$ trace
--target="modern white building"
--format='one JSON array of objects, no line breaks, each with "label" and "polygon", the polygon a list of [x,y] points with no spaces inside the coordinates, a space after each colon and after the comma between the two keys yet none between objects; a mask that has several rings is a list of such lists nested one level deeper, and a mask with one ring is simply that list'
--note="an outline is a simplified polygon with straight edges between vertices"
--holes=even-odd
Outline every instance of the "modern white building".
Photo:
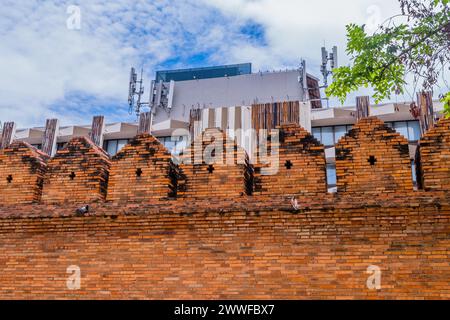
[{"label": "modern white building", "polygon": [[[150,104],[153,117],[151,131],[172,153],[178,153],[186,146],[190,138],[208,127],[217,127],[227,131],[243,147],[250,152],[255,143],[244,134],[250,129],[272,127],[280,123],[283,113],[289,113],[290,120],[295,121],[308,130],[326,147],[328,182],[331,191],[336,185],[334,144],[348,132],[356,121],[356,107],[323,108],[320,98],[319,79],[300,70],[290,70],[252,73],[250,64],[167,71],[159,71],[151,85]],[[407,138],[410,143],[411,162],[414,168],[414,156],[417,142],[420,138],[420,129],[418,121],[410,113],[410,102],[377,105],[370,107],[370,115],[377,116]],[[103,147],[110,155],[114,155],[137,134],[138,123],[107,123],[104,130]],[[57,134],[57,149],[61,149],[73,136],[88,136],[91,130],[91,124],[76,125],[59,127]],[[14,139],[28,142],[38,148],[41,148],[45,127],[20,128],[15,131]],[[442,116],[443,105],[435,100],[434,107],[437,117]]]}]

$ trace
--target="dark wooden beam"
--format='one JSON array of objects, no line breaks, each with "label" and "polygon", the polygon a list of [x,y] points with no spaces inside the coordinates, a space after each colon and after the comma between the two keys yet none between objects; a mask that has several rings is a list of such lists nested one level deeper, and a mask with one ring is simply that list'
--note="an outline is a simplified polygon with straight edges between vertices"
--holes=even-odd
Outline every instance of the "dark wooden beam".
[{"label": "dark wooden beam", "polygon": [[139,117],[139,121],[138,134],[149,133],[151,133],[151,125],[152,117],[151,112],[142,112]]},{"label": "dark wooden beam", "polygon": [[103,138],[105,126],[104,120],[104,116],[94,116],[93,119],[92,124],[92,128],[90,134],[90,138],[97,146],[102,147],[103,143]]},{"label": "dark wooden beam", "polygon": [[57,119],[47,119],[46,124],[45,130],[42,142],[42,152],[46,153],[47,155],[52,156],[56,153],[57,137],[57,136],[59,129],[59,120]]},{"label": "dark wooden beam", "polygon": [[0,142],[0,149],[6,148],[7,146],[11,144],[14,138],[15,133],[16,129],[16,124],[13,122],[5,122],[3,126],[2,135]]},{"label": "dark wooden beam", "polygon": [[432,93],[423,91],[417,94],[418,99],[419,117],[419,121],[422,135],[434,127],[435,123],[434,114],[434,110],[432,98]]},{"label": "dark wooden beam", "polygon": [[356,98],[356,117],[357,121],[367,117],[369,117],[370,111],[369,113],[370,100],[369,96],[360,96]]}]

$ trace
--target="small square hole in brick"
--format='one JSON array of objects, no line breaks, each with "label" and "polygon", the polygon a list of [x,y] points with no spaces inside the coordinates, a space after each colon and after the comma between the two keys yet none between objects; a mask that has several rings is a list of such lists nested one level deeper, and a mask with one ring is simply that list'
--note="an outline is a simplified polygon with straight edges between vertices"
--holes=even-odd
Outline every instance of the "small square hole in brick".
[{"label": "small square hole in brick", "polygon": [[289,160],[288,159],[285,163],[285,168],[286,166],[287,170],[289,170],[293,167],[293,163]]},{"label": "small square hole in brick", "polygon": [[71,172],[69,176],[70,180],[74,180],[74,179],[76,176],[77,175],[73,172]]},{"label": "small square hole in brick", "polygon": [[376,164],[377,160],[375,156],[370,156],[368,160],[368,161],[372,167],[373,166]]},{"label": "small square hole in brick", "polygon": [[135,172],[137,177],[141,177],[143,172],[141,168],[139,168],[135,171],[137,172]]},{"label": "small square hole in brick", "polygon": [[8,183],[11,183],[13,179],[12,175],[8,175],[6,179]]},{"label": "small square hole in brick", "polygon": [[215,170],[213,165],[209,165],[207,169],[210,174],[212,174],[214,170]]}]

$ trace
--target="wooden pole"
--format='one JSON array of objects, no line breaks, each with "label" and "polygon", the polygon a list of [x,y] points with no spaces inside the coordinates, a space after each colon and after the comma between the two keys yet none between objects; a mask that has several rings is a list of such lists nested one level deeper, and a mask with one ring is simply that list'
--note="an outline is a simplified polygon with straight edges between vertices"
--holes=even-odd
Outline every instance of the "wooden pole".
[{"label": "wooden pole", "polygon": [[357,121],[361,120],[363,118],[369,117],[369,112],[370,100],[369,96],[360,96],[356,98],[356,115]]},{"label": "wooden pole", "polygon": [[104,116],[94,116],[93,119],[92,124],[92,128],[90,134],[90,138],[97,146],[102,147],[103,145],[103,140],[105,125],[104,120]]},{"label": "wooden pole", "polygon": [[2,134],[0,142],[0,149],[3,149],[10,145],[14,139],[14,137],[16,129],[16,124],[13,122],[5,122],[3,127]]},{"label": "wooden pole", "polygon": [[434,114],[434,110],[432,98],[432,93],[423,91],[417,94],[418,99],[419,117],[419,121],[422,135],[423,135],[432,128],[434,127],[435,123]]},{"label": "wooden pole", "polygon": [[59,131],[59,120],[57,119],[47,119],[46,124],[45,130],[42,142],[42,152],[43,152],[51,157],[52,156],[56,153],[57,137],[57,135]]},{"label": "wooden pole", "polygon": [[151,118],[152,120],[151,112],[142,112],[139,117],[139,121],[138,134],[149,133],[151,133]]}]

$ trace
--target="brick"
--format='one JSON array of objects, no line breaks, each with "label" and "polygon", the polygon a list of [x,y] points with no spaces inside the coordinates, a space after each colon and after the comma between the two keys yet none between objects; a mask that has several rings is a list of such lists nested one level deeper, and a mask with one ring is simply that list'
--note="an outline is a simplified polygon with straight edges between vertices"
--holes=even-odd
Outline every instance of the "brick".
[{"label": "brick", "polygon": [[229,197],[240,197],[251,194],[253,189],[253,170],[249,162],[249,158],[245,151],[237,145],[236,141],[232,140],[221,130],[217,128],[212,128],[207,130],[191,144],[191,146],[180,155],[180,168],[184,176],[184,181],[180,182],[180,196],[192,198]]},{"label": "brick", "polygon": [[428,191],[435,191],[450,190],[450,119],[443,118],[436,125],[436,126],[427,132],[420,140],[416,155],[417,173],[418,180],[420,187]]},{"label": "brick", "polygon": [[41,198],[43,178],[46,171],[48,156],[33,147],[25,142],[17,141],[3,149],[0,150],[0,204],[18,204],[39,202]]},{"label": "brick", "polygon": [[172,162],[171,155],[161,143],[154,136],[147,134],[141,134],[133,139],[116,155],[112,159],[108,188],[107,200],[113,202],[149,202],[167,199],[169,197],[175,197],[177,192],[177,184],[180,174],[178,166]]},{"label": "brick", "polygon": [[[258,154],[258,163],[255,167],[255,194],[266,195],[274,195],[278,194],[289,195],[310,194],[323,193],[327,192],[326,171],[326,164],[324,146],[319,143],[314,137],[301,127],[295,124],[285,124],[276,128],[278,131],[276,140],[273,132],[269,138],[266,147],[267,155]],[[278,163],[276,166],[271,159],[271,155],[274,151],[272,150],[278,150],[276,156]]]},{"label": "brick", "polygon": [[[29,145],[17,143],[0,153],[0,177],[2,181],[13,171],[13,181],[23,181],[27,185],[6,186],[0,182],[0,262],[0,298],[5,299],[450,299],[450,253],[450,196],[447,179],[448,134],[450,127],[442,121],[420,141],[421,168],[424,174],[425,190],[412,190],[410,181],[409,160],[404,150],[406,141],[376,118],[362,119],[349,134],[339,142],[337,166],[341,181],[339,193],[331,194],[324,192],[324,165],[323,147],[301,128],[291,125],[281,126],[280,159],[292,161],[291,171],[279,171],[273,176],[259,177],[243,151],[220,130],[205,131],[206,142],[192,146],[182,157],[193,157],[192,148],[204,151],[213,138],[224,137],[221,147],[232,151],[209,173],[209,162],[175,165],[166,150],[150,135],[139,135],[110,162],[108,156],[86,139],[76,138],[46,164],[47,159]],[[370,264],[381,268],[381,290],[369,290],[366,285]],[[81,268],[81,289],[69,290],[66,284],[70,264]],[[39,177],[44,177],[43,200],[38,202]],[[88,213],[80,214],[78,210],[80,203],[91,205]],[[370,155],[375,155],[377,168],[368,168]],[[104,200],[109,169],[108,200]],[[141,181],[136,178],[136,170],[142,168]],[[67,178],[73,171],[75,175],[73,180]],[[168,196],[176,188],[177,196]],[[294,206],[292,196],[298,201]]]},{"label": "brick", "polygon": [[63,149],[58,151],[55,156],[48,161],[48,169],[45,175],[44,180],[42,198],[42,203],[53,204],[58,203],[73,202],[85,204],[86,203],[104,200],[106,195],[110,162],[109,157],[105,151],[97,146],[86,137],[76,137],[71,140]]},{"label": "brick", "polygon": [[384,124],[381,120],[375,117],[369,117],[361,119],[336,145],[336,166],[337,184],[338,192],[359,192],[368,194],[399,193],[409,192],[413,189],[411,171],[411,162],[409,156],[409,152],[408,141],[398,133]]}]

